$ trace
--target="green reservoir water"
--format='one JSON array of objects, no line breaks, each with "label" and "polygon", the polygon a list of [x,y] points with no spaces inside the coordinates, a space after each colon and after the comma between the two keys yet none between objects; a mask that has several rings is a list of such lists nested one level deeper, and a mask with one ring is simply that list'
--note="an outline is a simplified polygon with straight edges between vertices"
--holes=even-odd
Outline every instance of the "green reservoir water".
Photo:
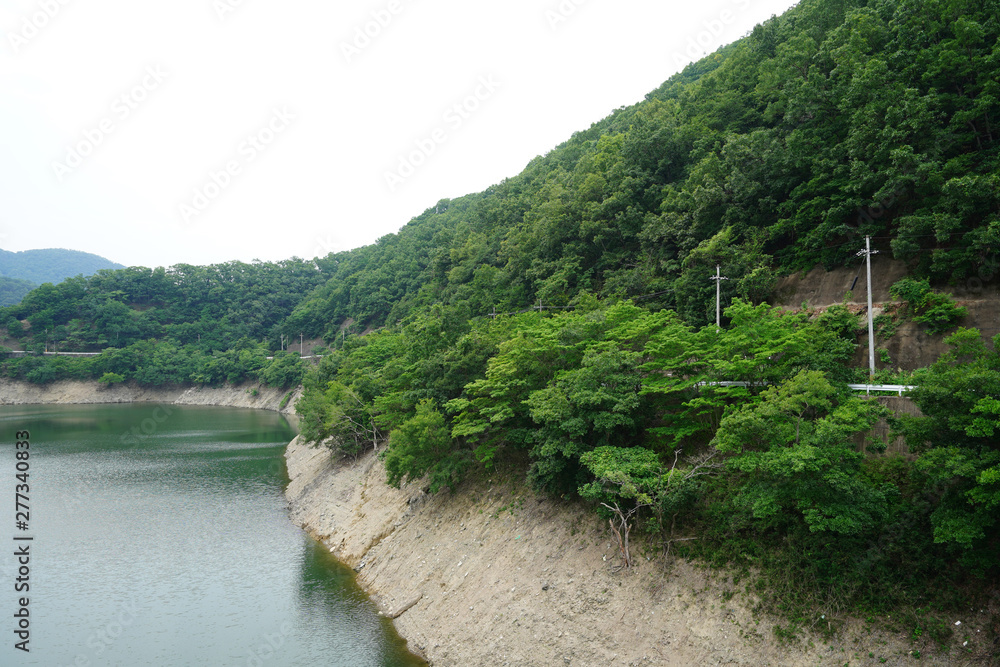
[{"label": "green reservoir water", "polygon": [[[0,406],[0,554],[0,665],[87,666],[406,666],[425,664],[407,652],[403,642],[354,582],[353,573],[288,520],[283,492],[287,480],[282,453],[295,431],[282,416],[269,412],[209,407],[140,405],[97,406]],[[30,430],[29,489],[30,522],[27,532],[15,528],[15,433]],[[19,597],[29,598],[30,653],[15,649]],[[13,552],[29,544],[29,592],[14,592],[20,566]],[[32,536],[30,543],[13,538]]]}]

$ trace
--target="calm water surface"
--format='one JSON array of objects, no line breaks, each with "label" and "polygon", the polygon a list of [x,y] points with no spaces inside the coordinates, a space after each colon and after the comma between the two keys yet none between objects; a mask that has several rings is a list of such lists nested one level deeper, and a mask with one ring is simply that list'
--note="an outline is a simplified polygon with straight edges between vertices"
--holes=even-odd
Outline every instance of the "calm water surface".
[{"label": "calm water surface", "polygon": [[[0,499],[0,554],[0,648],[0,665],[243,666],[412,666],[424,664],[406,651],[404,643],[355,583],[352,573],[288,520],[283,492],[287,480],[282,453],[295,432],[283,417],[271,412],[195,406],[159,406],[149,404],[101,406],[0,406]],[[15,649],[13,616],[20,593],[15,593],[14,533],[33,536],[30,569],[30,654]],[[14,526],[15,431],[30,429],[30,529],[24,534]]]}]

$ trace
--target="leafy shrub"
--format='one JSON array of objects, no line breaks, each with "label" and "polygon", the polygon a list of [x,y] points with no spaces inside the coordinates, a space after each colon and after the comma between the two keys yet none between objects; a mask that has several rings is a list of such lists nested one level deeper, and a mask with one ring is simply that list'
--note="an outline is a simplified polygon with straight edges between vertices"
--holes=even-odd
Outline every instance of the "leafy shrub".
[{"label": "leafy shrub", "polygon": [[925,297],[931,290],[929,283],[926,279],[916,280],[909,278],[904,278],[893,284],[890,288],[890,293],[896,300],[905,302],[909,306],[911,313],[915,313],[918,307],[922,304]]},{"label": "leafy shrub", "polygon": [[47,384],[60,379],[56,370],[52,365],[43,364],[36,367],[26,373],[25,380],[35,384]]},{"label": "leafy shrub", "polygon": [[877,337],[886,340],[894,336],[898,329],[898,323],[893,316],[887,313],[883,313],[873,318],[873,327]]},{"label": "leafy shrub", "polygon": [[817,319],[817,323],[825,330],[833,332],[839,337],[849,341],[856,342],[858,334],[863,327],[858,315],[853,313],[843,304],[834,304],[821,313]]},{"label": "leafy shrub", "polygon": [[357,456],[370,446],[374,449],[382,438],[381,430],[376,426],[371,405],[367,403],[351,388],[337,381],[329,381],[322,393],[308,391],[295,405],[300,418],[300,433],[307,442],[323,443],[339,454]]},{"label": "leafy shrub", "polygon": [[935,334],[942,333],[953,327],[967,315],[967,309],[959,306],[948,295],[931,292],[926,295],[923,303],[922,312],[914,317],[914,321],[928,325],[928,332]]},{"label": "leafy shrub", "polygon": [[444,486],[455,487],[469,461],[469,457],[459,450],[453,451],[450,430],[443,415],[436,409],[432,400],[424,399],[418,403],[415,415],[390,434],[389,446],[384,455],[388,483],[398,488],[406,478],[416,479],[430,472],[430,489],[432,493]]},{"label": "leafy shrub", "polygon": [[936,334],[943,333],[954,326],[967,315],[967,309],[957,305],[949,295],[940,293],[932,292],[929,283],[926,279],[916,280],[908,278],[904,278],[893,285],[890,289],[890,294],[898,300],[905,301],[914,321],[927,325],[929,333]]},{"label": "leafy shrub", "polygon": [[118,373],[108,372],[102,375],[97,382],[106,386],[110,386],[114,384],[118,384],[124,382],[126,378]]},{"label": "leafy shrub", "polygon": [[301,382],[306,369],[305,363],[298,355],[286,352],[278,352],[259,373],[259,377],[267,386],[286,388],[297,385]]}]

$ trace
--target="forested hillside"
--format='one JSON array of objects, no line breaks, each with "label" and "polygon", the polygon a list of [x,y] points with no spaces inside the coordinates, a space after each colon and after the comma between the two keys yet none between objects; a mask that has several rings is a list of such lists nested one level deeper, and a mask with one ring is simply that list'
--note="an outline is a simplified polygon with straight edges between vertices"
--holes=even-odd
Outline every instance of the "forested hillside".
[{"label": "forested hillside", "polygon": [[30,281],[38,285],[48,282],[57,283],[66,278],[82,275],[89,276],[103,269],[116,269],[125,267],[94,254],[64,249],[39,249],[16,252],[0,250],[0,276]]},{"label": "forested hillside", "polygon": [[100,357],[75,359],[27,357],[6,360],[2,366],[6,377],[38,382],[66,379],[104,378],[108,382],[135,380],[145,385],[198,383],[214,384],[255,379],[282,386],[298,383],[304,368],[298,358],[282,354],[281,325],[305,294],[328,279],[330,264],[324,260],[308,261],[295,259],[274,263],[229,263],[207,266],[176,265],[168,269],[135,267],[112,271],[101,271],[89,278],[75,277],[56,284],[44,284],[26,296],[20,304],[0,310],[1,325],[28,350],[104,352]]},{"label": "forested hillside", "polygon": [[998,200],[998,6],[996,1],[904,1],[810,0],[756,28],[748,37],[686,68],[638,104],[623,108],[528,165],[524,171],[483,192],[440,203],[373,246],[335,256],[338,266],[333,279],[297,310],[291,321],[317,335],[349,318],[361,324],[395,323],[414,307],[432,302],[466,304],[474,316],[536,304],[565,306],[583,289],[600,296],[659,295],[649,303],[675,309],[694,325],[714,318],[714,287],[704,274],[721,262],[726,297],[766,298],[772,276],[822,263],[832,268],[852,261],[869,233],[877,250],[914,263],[914,271],[940,283],[975,275],[1000,247]]},{"label": "forested hillside", "polygon": [[125,268],[98,255],[78,251],[62,249],[43,249],[14,252],[0,250],[0,307],[16,304],[35,287],[46,282],[57,283],[66,278],[82,275],[89,276],[102,269]]},{"label": "forested hillside", "polygon": [[[814,621],[815,612],[899,610],[911,630],[946,641],[954,630],[931,613],[977,602],[996,587],[1000,544],[1000,362],[993,342],[958,326],[964,311],[932,287],[969,280],[995,280],[1000,239],[1000,0],[807,0],[668,80],[635,106],[623,107],[484,192],[443,200],[376,244],[317,260],[112,271],[35,290],[18,306],[1,311],[2,324],[29,347],[107,351],[88,361],[30,357],[4,361],[4,375],[42,382],[65,377],[99,377],[107,381],[216,383],[251,378],[286,385],[302,378],[301,361],[280,351],[282,337],[324,337],[330,349],[306,378],[299,407],[303,436],[349,455],[371,447],[381,450],[391,483],[422,479],[435,492],[499,467],[519,469],[539,490],[591,502],[622,531],[635,524],[656,546],[756,573],[760,584],[784,591],[781,603],[793,627]],[[862,320],[845,306],[790,314],[767,304],[778,275],[815,266],[856,265],[866,235],[877,250],[909,263],[910,277],[894,285],[895,315],[878,325],[887,337],[898,318],[912,318],[930,335],[948,336],[953,352],[911,377],[922,416],[901,418],[848,389],[847,381],[867,379],[869,370],[850,367]],[[870,428],[885,418],[908,443],[908,456],[888,456]],[[723,327],[715,327],[715,265],[722,269]]]},{"label": "forested hillside", "polygon": [[[888,611],[914,633],[946,643],[954,632],[936,613],[981,602],[996,587],[1000,544],[1000,358],[978,331],[958,329],[964,310],[931,286],[995,279],[1000,235],[998,140],[1000,2],[874,2],[809,0],[679,74],[634,107],[622,108],[488,191],[441,202],[374,246],[332,256],[334,277],[297,307],[285,326],[326,337],[336,347],[306,379],[306,393],[299,405],[304,436],[348,454],[379,446],[391,483],[422,479],[433,492],[498,467],[523,469],[534,486],[560,496],[586,498],[610,518],[623,538],[629,525],[641,527],[655,546],[755,573],[756,580],[790,621],[788,633],[826,613]],[[899,318],[912,318],[929,335],[949,336],[952,353],[906,380],[921,386],[912,395],[923,416],[902,418],[847,389],[846,381],[867,378],[868,370],[850,368],[862,320],[842,305],[817,313],[786,313],[766,305],[777,275],[814,266],[854,264],[868,234],[877,250],[909,263],[911,277],[894,285],[894,315],[882,318],[878,334],[888,337]],[[870,436],[880,418],[907,439],[908,456],[884,455],[886,443]],[[715,264],[722,266],[723,328],[714,327]]]},{"label": "forested hillside", "polygon": [[27,294],[37,286],[35,283],[25,280],[0,276],[0,306],[6,306],[18,303]]}]

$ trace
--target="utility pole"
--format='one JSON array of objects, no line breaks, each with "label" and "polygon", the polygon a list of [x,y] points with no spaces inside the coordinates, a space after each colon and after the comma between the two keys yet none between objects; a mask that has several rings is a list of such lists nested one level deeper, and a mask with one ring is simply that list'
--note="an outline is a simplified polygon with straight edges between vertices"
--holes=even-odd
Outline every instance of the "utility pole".
[{"label": "utility pole", "polygon": [[302,333],[300,333],[300,357],[304,356],[304,338]]},{"label": "utility pole", "polygon": [[867,299],[869,358],[870,377],[873,377],[875,372],[874,353],[873,316],[871,267],[870,260],[872,254],[877,254],[879,251],[872,251],[870,247],[870,237],[866,235],[866,248],[855,255],[859,256],[864,255],[866,259],[867,275]]},{"label": "utility pole", "polygon": [[721,267],[717,264],[716,268],[717,270],[715,276],[711,277],[712,280],[716,281],[716,318],[717,332],[721,330],[721,307],[720,303],[721,295],[721,281],[729,278],[721,276]]}]

